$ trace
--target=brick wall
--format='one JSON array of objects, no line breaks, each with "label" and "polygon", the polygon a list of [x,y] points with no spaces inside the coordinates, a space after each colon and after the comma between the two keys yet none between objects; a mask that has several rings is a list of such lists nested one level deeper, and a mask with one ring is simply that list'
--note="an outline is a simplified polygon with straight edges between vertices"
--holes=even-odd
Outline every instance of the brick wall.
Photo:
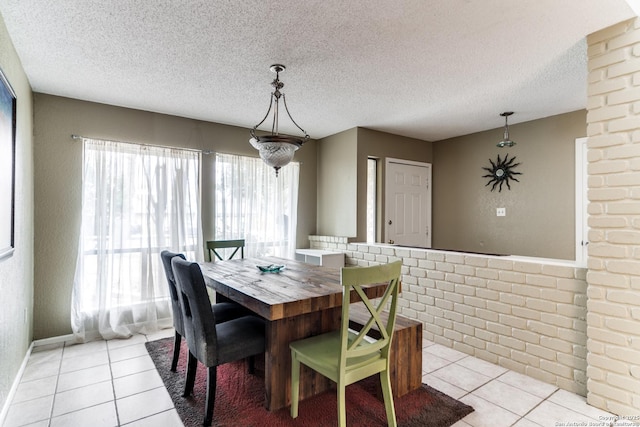
[{"label": "brick wall", "polygon": [[586,395],[586,270],[558,262],[514,257],[496,257],[431,250],[398,248],[392,246],[351,243],[341,237],[310,236],[311,248],[343,251],[348,265],[369,265],[403,259],[402,292],[398,313],[423,321],[423,333],[425,338],[582,395]]},{"label": "brick wall", "polygon": [[589,217],[588,300],[587,304],[588,366],[588,403],[619,415],[640,415],[640,17],[594,33],[588,37],[589,88],[588,93],[588,153]]}]

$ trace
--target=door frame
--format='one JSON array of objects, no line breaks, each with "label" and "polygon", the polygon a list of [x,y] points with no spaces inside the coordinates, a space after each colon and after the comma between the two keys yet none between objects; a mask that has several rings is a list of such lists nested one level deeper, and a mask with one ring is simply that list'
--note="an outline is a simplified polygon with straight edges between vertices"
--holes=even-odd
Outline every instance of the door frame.
[{"label": "door frame", "polygon": [[386,157],[385,162],[384,181],[385,179],[384,192],[384,207],[383,224],[384,236],[382,240],[383,243],[388,242],[389,230],[388,224],[389,210],[389,200],[390,185],[391,181],[389,175],[389,167],[390,163],[396,163],[409,166],[416,166],[428,168],[428,184],[427,188],[428,192],[427,202],[429,214],[428,226],[428,237],[427,248],[432,246],[432,196],[432,163],[400,159],[396,158]]},{"label": "door frame", "polygon": [[577,265],[587,267],[588,247],[589,242],[588,237],[588,212],[587,210],[589,201],[587,195],[588,177],[587,170],[588,162],[587,155],[588,149],[587,144],[588,140],[587,136],[575,139],[575,260]]}]

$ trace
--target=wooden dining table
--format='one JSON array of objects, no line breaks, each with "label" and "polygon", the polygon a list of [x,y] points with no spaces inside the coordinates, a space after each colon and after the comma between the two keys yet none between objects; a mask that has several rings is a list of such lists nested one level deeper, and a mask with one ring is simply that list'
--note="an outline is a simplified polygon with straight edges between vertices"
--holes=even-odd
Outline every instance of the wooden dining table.
[{"label": "wooden dining table", "polygon": [[[340,325],[342,298],[342,286],[340,280],[340,269],[318,266],[288,259],[267,257],[238,259],[212,263],[208,262],[200,264],[207,285],[216,292],[216,301],[235,301],[266,320],[265,379],[266,407],[270,412],[290,405],[291,373],[291,360],[289,343],[304,338],[339,329]],[[304,399],[331,388],[332,384],[329,379],[302,365],[300,380],[300,398]],[[381,297],[387,284],[374,284],[366,287],[366,293],[369,298]],[[279,273],[263,273],[256,267],[272,264],[285,266]],[[353,290],[352,301],[360,301]]]}]

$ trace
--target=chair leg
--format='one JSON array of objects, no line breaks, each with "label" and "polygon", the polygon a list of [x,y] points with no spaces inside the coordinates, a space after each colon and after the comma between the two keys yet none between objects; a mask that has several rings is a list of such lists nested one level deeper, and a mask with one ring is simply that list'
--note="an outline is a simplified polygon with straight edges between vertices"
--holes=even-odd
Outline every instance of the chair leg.
[{"label": "chair leg", "polygon": [[182,337],[176,330],[174,338],[174,342],[173,357],[170,370],[173,372],[176,372],[180,353],[181,339]]},{"label": "chair leg", "polygon": [[299,388],[300,370],[300,363],[296,356],[295,352],[292,350],[292,361],[291,384],[291,395],[290,397],[291,401],[290,414],[291,418],[296,418],[298,415]]},{"label": "chair leg", "polygon": [[255,356],[249,356],[248,361],[248,373],[252,375],[256,374],[255,373]]},{"label": "chair leg", "polygon": [[197,360],[195,356],[189,351],[188,356],[188,360],[186,372],[186,376],[185,387],[183,397],[188,397],[192,392],[194,387],[196,375],[197,365]]},{"label": "chair leg", "polygon": [[204,422],[204,426],[210,426],[212,422],[215,400],[216,389],[217,375],[217,367],[213,366],[208,368],[207,388],[206,399],[205,415]]},{"label": "chair leg", "polygon": [[338,418],[338,426],[342,427],[346,427],[346,409],[345,405],[346,405],[345,401],[346,389],[344,383],[338,383],[337,386],[337,396]]},{"label": "chair leg", "polygon": [[390,427],[397,427],[395,412],[392,390],[389,370],[387,369],[386,371],[380,372],[380,376],[381,386],[383,394],[384,399],[388,425]]}]

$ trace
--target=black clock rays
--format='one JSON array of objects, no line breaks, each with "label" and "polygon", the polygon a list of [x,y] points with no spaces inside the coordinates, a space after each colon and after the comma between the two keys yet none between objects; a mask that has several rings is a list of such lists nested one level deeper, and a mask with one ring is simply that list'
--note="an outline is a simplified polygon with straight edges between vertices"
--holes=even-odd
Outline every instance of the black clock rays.
[{"label": "black clock rays", "polygon": [[516,173],[513,169],[521,163],[514,163],[516,158],[515,156],[509,159],[509,155],[507,153],[503,160],[499,154],[495,163],[490,158],[491,167],[483,167],[483,169],[490,173],[483,175],[483,178],[489,178],[488,182],[484,185],[487,186],[492,185],[491,191],[494,191],[497,187],[500,193],[504,183],[510,191],[511,188],[509,180],[520,182],[514,175],[521,175],[520,171]]}]

